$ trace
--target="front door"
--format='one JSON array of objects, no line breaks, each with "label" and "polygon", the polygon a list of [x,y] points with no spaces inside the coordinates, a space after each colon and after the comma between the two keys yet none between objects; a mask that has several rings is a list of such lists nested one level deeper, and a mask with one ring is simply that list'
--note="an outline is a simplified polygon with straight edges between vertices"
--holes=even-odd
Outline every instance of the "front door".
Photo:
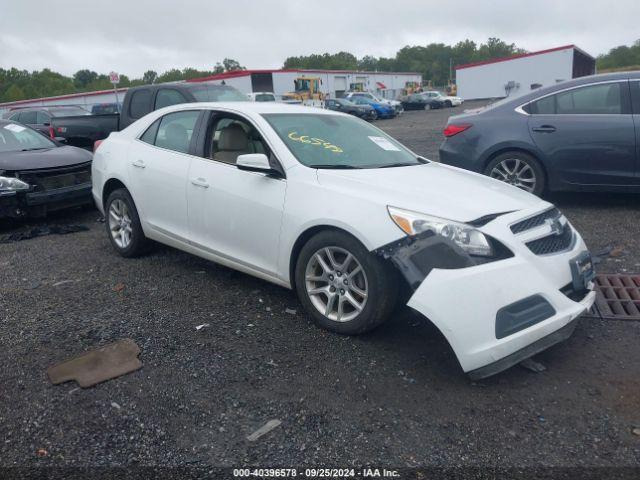
[{"label": "front door", "polygon": [[629,102],[629,86],[627,81],[601,83],[578,87],[541,98],[529,106],[531,114],[528,120],[530,134],[536,145],[546,158],[546,165],[551,175],[557,175],[559,180],[574,184],[587,185],[636,185],[636,143],[634,125]]},{"label": "front door", "polygon": [[194,244],[200,248],[267,274],[277,273],[278,249],[286,188],[286,180],[261,173],[240,170],[234,165],[239,155],[251,153],[263,153],[268,156],[272,155],[269,148],[250,121],[238,116],[214,112],[209,124],[203,156],[199,158],[194,157],[190,167],[187,186],[190,234]]}]

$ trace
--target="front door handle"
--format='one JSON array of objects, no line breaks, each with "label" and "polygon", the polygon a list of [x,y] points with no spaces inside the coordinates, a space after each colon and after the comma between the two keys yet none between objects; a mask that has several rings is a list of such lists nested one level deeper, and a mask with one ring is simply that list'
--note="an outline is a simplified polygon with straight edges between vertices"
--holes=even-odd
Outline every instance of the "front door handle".
[{"label": "front door handle", "polygon": [[140,159],[133,161],[132,164],[135,167],[143,169],[147,166],[146,165],[144,161]]},{"label": "front door handle", "polygon": [[545,133],[552,133],[556,131],[555,127],[551,125],[543,125],[541,126],[532,128],[532,131],[536,132]]},{"label": "front door handle", "polygon": [[204,188],[209,188],[209,183],[207,183],[206,179],[205,179],[201,177],[193,179],[192,178],[191,183],[195,186],[196,186]]}]

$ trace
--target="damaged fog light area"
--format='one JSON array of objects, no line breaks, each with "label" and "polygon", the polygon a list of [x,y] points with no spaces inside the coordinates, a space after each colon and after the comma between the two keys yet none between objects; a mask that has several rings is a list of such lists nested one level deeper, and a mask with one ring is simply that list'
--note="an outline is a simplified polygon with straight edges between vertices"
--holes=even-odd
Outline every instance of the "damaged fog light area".
[{"label": "damaged fog light area", "polygon": [[512,257],[513,253],[498,241],[490,237],[483,235],[492,253],[492,256],[479,256],[469,254],[452,239],[438,234],[431,230],[427,230],[415,235],[405,237],[376,249],[375,253],[390,261],[398,268],[413,290],[416,290],[429,273],[434,269],[455,269],[466,268]]}]

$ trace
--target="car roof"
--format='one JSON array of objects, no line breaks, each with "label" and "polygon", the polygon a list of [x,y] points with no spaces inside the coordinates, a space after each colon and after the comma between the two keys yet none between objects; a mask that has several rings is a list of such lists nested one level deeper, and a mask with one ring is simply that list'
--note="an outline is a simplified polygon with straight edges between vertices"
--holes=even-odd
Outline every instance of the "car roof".
[{"label": "car roof", "polygon": [[179,104],[171,107],[167,107],[167,111],[198,108],[209,109],[223,109],[234,110],[243,113],[268,114],[269,113],[293,113],[312,114],[341,115],[338,113],[317,107],[287,104],[275,102],[256,102],[242,101],[240,102],[203,102]]},{"label": "car roof", "polygon": [[[542,96],[570,88],[588,84],[595,83],[619,80],[640,79],[640,71],[629,71],[627,72],[619,72],[589,75],[576,78],[539,88],[518,96],[514,97],[510,100],[507,98],[495,105],[495,109],[509,109],[514,106],[526,104]],[[490,104],[486,110],[492,110]]]}]

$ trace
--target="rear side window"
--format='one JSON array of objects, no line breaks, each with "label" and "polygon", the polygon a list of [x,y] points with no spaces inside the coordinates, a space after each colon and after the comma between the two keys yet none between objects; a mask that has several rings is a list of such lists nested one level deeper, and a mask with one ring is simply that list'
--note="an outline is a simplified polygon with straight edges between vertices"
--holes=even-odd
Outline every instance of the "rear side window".
[{"label": "rear side window", "polygon": [[156,110],[164,107],[182,103],[187,103],[186,98],[178,91],[174,89],[162,89],[158,91],[156,96],[155,107]]},{"label": "rear side window", "polygon": [[184,111],[171,113],[166,115],[161,118],[154,144],[159,147],[182,153],[188,153],[190,143],[200,111],[194,110]]},{"label": "rear side window", "polygon": [[625,85],[620,83],[606,83],[577,88],[545,97],[531,103],[524,108],[530,114],[557,114],[561,115],[582,114],[596,115],[601,114],[619,114],[626,113],[625,104],[629,102],[625,98]]},{"label": "rear side window", "polygon": [[608,83],[606,84],[595,85],[578,88],[557,94],[556,104],[557,114],[622,114],[622,108],[621,87],[619,83]]},{"label": "rear side window", "polygon": [[526,110],[528,113],[545,115],[546,114],[555,114],[555,96],[551,95],[543,98],[528,105]]},{"label": "rear side window", "polygon": [[129,109],[129,115],[133,118],[140,118],[150,112],[150,107],[151,93],[148,89],[144,89],[133,92],[131,97]]},{"label": "rear side window", "polygon": [[152,145],[155,144],[156,136],[161,120],[162,119],[158,119],[148,128],[140,138],[144,142]]}]

